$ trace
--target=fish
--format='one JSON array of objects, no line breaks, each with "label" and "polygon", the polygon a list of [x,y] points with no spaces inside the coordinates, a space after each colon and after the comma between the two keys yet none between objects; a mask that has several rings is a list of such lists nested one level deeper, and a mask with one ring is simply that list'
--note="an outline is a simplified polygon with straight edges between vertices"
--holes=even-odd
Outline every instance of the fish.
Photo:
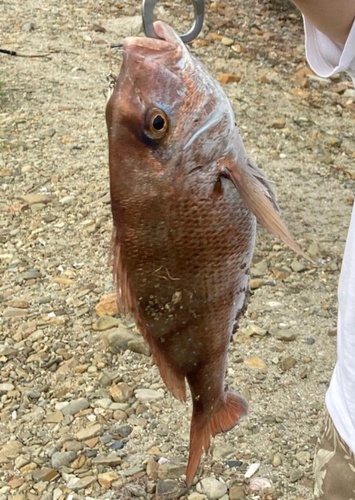
[{"label": "fish", "polygon": [[212,78],[202,63],[194,57],[169,24],[157,20],[153,26],[159,38],[127,37],[123,43],[123,58],[119,74],[106,106],[111,204],[113,223],[112,245],[114,274],[117,285],[118,304],[122,314],[131,314],[150,347],[154,361],[167,388],[179,401],[186,402],[186,381],[190,390],[192,402],[189,455],[186,474],[187,487],[191,486],[203,453],[209,449],[212,435],[232,429],[248,410],[248,402],[225,383],[228,350],[233,330],[244,311],[249,289],[249,271],[255,244],[256,220],[301,255],[305,255],[290,235],[281,218],[275,196],[268,180],[246,153],[230,102],[219,83]]}]

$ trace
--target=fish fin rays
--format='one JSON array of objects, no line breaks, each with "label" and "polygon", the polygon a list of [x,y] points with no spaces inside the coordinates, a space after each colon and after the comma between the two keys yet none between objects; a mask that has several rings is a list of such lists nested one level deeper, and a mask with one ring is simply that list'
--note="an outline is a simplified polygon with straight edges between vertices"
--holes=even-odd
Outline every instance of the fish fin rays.
[{"label": "fish fin rays", "polygon": [[111,251],[113,266],[114,277],[117,287],[117,302],[119,311],[123,315],[132,314],[145,340],[148,344],[152,353],[154,361],[158,368],[161,376],[166,386],[175,397],[182,402],[186,402],[186,386],[184,376],[177,373],[166,358],[161,346],[159,345],[160,341],[152,337],[145,326],[139,313],[135,298],[132,292],[120,250],[119,238],[117,229],[114,229],[112,234]]},{"label": "fish fin rays", "polygon": [[298,254],[309,261],[313,262],[301,249],[291,236],[281,218],[276,200],[275,195],[266,178],[259,170],[256,165],[248,161],[247,168],[239,165],[238,162],[228,161],[227,165],[222,168],[221,174],[229,179],[237,189],[245,205],[255,216],[260,224],[264,226],[268,231],[279,238],[288,246]]},{"label": "fish fin rays", "polygon": [[111,252],[110,252],[113,265],[113,269],[114,281],[117,287],[117,305],[119,310],[122,315],[126,315],[129,313],[134,313],[136,308],[134,298],[130,288],[127,273],[122,258],[118,233],[118,229],[114,227],[111,240]]},{"label": "fish fin rays", "polygon": [[180,375],[171,365],[165,355],[162,349],[158,343],[160,343],[159,338],[158,340],[144,333],[144,327],[141,330],[149,345],[151,349],[154,361],[158,368],[162,379],[166,386],[169,390],[174,396],[174,397],[182,402],[186,402],[186,386],[185,379],[184,375]]},{"label": "fish fin rays", "polygon": [[231,390],[227,391],[224,404],[206,420],[205,414],[201,411],[197,411],[194,409],[191,422],[190,435],[190,450],[186,475],[186,482],[188,487],[190,487],[197,470],[201,457],[203,451],[207,452],[209,448],[211,437],[218,433],[227,431],[231,429],[236,425],[240,418],[246,415],[248,410],[248,405],[246,400],[241,395]]}]

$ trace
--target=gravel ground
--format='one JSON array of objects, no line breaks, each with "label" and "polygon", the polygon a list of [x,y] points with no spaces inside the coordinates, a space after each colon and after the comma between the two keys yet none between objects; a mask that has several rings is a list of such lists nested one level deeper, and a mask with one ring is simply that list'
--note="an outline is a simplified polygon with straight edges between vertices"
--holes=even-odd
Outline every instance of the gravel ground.
[{"label": "gravel ground", "polygon": [[[301,20],[295,10],[283,7],[284,2],[237,1],[233,7],[222,1],[210,3],[203,35],[191,46],[194,53],[203,60],[212,74],[224,81],[250,156],[256,159],[275,184],[283,216],[296,240],[311,254],[316,266],[299,258],[260,229],[252,272],[252,295],[250,305],[230,350],[228,382],[250,400],[250,415],[232,431],[214,438],[210,452],[202,461],[200,481],[187,493],[181,481],[187,462],[190,406],[175,401],[165,388],[133,323],[118,316],[112,299],[113,287],[109,258],[111,217],[109,205],[99,200],[108,192],[107,146],[104,116],[108,74],[119,72],[120,52],[108,50],[109,43],[140,32],[139,2],[73,2],[0,0],[1,47],[38,57],[13,57],[0,54],[0,175],[1,179],[0,260],[0,500],[146,499],[264,499],[307,500],[313,497],[312,458],[324,407],[324,396],[335,360],[336,289],[353,196],[355,173],[355,94],[346,75],[325,81],[310,74],[305,63]],[[165,2],[158,8],[159,16],[185,30],[189,23],[186,6]]]}]

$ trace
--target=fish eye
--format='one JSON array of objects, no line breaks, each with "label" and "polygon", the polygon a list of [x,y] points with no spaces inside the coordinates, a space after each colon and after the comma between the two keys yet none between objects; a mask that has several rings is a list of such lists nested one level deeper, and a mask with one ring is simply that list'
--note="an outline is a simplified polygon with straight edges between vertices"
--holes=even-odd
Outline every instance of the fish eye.
[{"label": "fish eye", "polygon": [[153,108],[148,110],[145,118],[145,132],[148,137],[152,139],[159,139],[163,138],[166,134],[168,130],[169,126],[169,120],[165,112],[158,108]]}]

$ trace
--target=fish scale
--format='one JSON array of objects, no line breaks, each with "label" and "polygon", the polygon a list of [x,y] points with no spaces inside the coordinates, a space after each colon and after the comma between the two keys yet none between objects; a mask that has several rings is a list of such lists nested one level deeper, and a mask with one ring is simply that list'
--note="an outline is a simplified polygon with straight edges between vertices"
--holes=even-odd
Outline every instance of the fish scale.
[{"label": "fish scale", "polygon": [[156,22],[153,27],[162,39],[128,38],[123,45],[123,60],[118,81],[107,104],[111,200],[114,228],[112,243],[119,304],[122,312],[132,313],[140,330],[150,346],[154,360],[167,387],[181,402],[186,400],[186,380],[190,389],[193,405],[190,433],[190,449],[186,478],[187,486],[191,485],[203,451],[209,448],[211,435],[231,429],[247,411],[247,402],[225,384],[228,349],[233,330],[244,309],[248,293],[249,269],[255,244],[256,218],[292,248],[302,254],[281,221],[273,192],[263,174],[247,157],[229,101],[220,86],[191,54],[172,29],[164,23]]}]

